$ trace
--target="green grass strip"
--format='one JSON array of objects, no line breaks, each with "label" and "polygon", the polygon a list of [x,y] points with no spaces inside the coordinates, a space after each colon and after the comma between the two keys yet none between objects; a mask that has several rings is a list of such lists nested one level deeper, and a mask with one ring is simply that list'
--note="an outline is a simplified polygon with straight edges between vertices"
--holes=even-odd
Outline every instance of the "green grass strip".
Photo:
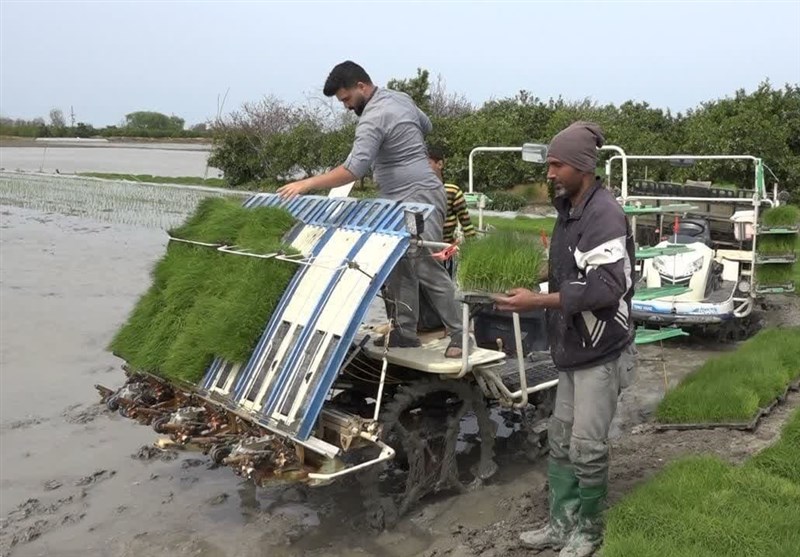
[{"label": "green grass strip", "polygon": [[462,289],[470,291],[479,291],[496,293],[503,292],[515,287],[534,289],[541,282],[545,259],[540,239],[534,234],[517,232],[510,230],[498,230],[487,235],[466,241],[461,247],[458,266],[458,283]]},{"label": "green grass strip", "polygon": [[800,327],[766,329],[747,341],[735,351],[708,360],[700,368],[684,378],[676,388],[668,392],[656,410],[656,420],[663,423],[706,423],[751,421],[760,409],[768,405],[784,392],[789,383],[800,377]]},{"label": "green grass strip", "polygon": [[[200,380],[214,356],[220,356],[230,361],[244,363],[249,356],[297,267],[290,263],[273,259],[260,259],[221,253],[211,248],[171,242],[164,257],[159,261],[152,272],[153,284],[135,306],[128,319],[111,341],[110,350],[125,360],[135,369],[152,373],[168,379],[195,383]],[[273,253],[282,249],[292,253],[280,240],[295,222],[284,209],[268,208],[245,209],[238,201],[207,197],[184,225],[169,232],[174,237],[210,243],[234,244],[257,253]]]},{"label": "green grass strip", "polygon": [[81,176],[92,177],[113,180],[121,180],[141,182],[174,184],[187,185],[200,185],[214,187],[227,187],[227,182],[221,178],[205,178],[190,176],[178,176],[180,177],[146,175],[142,174],[138,175],[131,174],[113,173],[86,172],[78,174]]},{"label": "green grass strip", "polygon": [[748,461],[746,467],[752,467],[767,473],[784,478],[800,486],[800,410],[797,410],[784,428],[780,441],[774,445],[762,451]]},{"label": "green grass strip", "polygon": [[715,457],[689,457],[673,463],[654,478],[636,489],[609,512],[604,545],[600,553],[604,557],[710,557],[714,556],[739,557],[787,557],[800,555],[800,529],[798,525],[798,510],[800,506],[800,485],[798,481],[800,410],[793,415],[778,444],[755,456],[742,466],[732,466]]}]

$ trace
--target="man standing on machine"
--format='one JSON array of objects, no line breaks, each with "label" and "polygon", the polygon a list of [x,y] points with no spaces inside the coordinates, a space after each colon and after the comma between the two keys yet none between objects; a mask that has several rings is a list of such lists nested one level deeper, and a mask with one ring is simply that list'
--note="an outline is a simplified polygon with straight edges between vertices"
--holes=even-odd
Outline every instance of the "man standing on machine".
[{"label": "man standing on machine", "polygon": [[[428,163],[424,136],[432,130],[431,121],[405,93],[375,86],[364,69],[350,60],[334,66],[322,90],[327,97],[334,96],[359,117],[352,149],[344,164],[322,174],[285,185],[277,193],[286,198],[316,190],[333,188],[363,178],[371,170],[378,187],[380,197],[397,201],[426,203],[435,207],[424,223],[423,240],[441,242],[443,224],[446,212],[446,199],[441,183]],[[378,346],[388,342],[388,347],[413,347],[421,345],[416,331],[419,315],[419,290],[422,285],[451,338],[444,356],[454,358],[462,357],[462,325],[453,282],[443,266],[433,258],[430,249],[412,246],[396,266],[387,282],[388,295],[394,305],[393,327],[388,336],[377,340]]]}]

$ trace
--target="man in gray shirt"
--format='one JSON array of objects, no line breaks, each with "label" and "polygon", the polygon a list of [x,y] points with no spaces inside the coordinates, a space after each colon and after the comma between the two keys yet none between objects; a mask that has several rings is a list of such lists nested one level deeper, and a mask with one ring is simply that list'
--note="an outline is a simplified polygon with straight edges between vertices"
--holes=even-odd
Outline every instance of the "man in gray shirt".
[{"label": "man in gray shirt", "polygon": [[[285,185],[278,190],[278,194],[287,198],[321,189],[334,188],[364,177],[371,169],[380,197],[398,201],[428,203],[435,209],[426,220],[422,239],[441,242],[446,211],[446,199],[442,185],[428,163],[424,136],[432,130],[431,121],[405,93],[376,87],[363,68],[350,60],[335,66],[326,80],[323,92],[328,97],[334,96],[359,117],[352,149],[344,164],[325,173]],[[387,282],[389,305],[394,308],[393,325],[389,338],[389,347],[411,347],[421,345],[417,335],[420,286],[424,289],[448,331],[451,340],[446,352],[446,357],[461,358],[462,326],[452,281],[442,265],[434,260],[429,249],[412,246],[396,266]],[[382,344],[386,339],[378,339],[377,343]]]}]

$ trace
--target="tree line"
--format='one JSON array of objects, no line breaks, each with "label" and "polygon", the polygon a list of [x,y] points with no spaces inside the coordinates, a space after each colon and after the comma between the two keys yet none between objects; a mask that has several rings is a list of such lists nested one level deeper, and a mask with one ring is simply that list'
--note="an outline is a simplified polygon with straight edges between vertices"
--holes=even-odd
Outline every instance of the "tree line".
[{"label": "tree line", "polygon": [[[447,156],[445,179],[466,187],[468,180],[468,154],[476,146],[520,146],[525,142],[545,143],[568,124],[579,119],[595,121],[603,127],[608,143],[619,145],[630,155],[690,154],[694,155],[743,154],[762,157],[782,188],[794,193],[795,201],[800,195],[800,86],[791,83],[777,88],[766,80],[750,92],[741,89],[726,97],[707,101],[683,113],[674,113],[636,100],[618,104],[599,104],[591,100],[542,99],[529,91],[475,105],[462,94],[448,91],[442,76],[432,79],[428,70],[418,69],[416,76],[389,80],[387,87],[407,92],[431,118],[435,127],[427,141],[442,148]],[[30,121],[0,118],[0,135],[40,137],[207,137],[213,143],[209,164],[222,170],[229,186],[268,189],[286,181],[333,167],[344,162],[353,141],[356,119],[333,99],[318,98],[292,104],[272,96],[246,103],[239,108],[208,123],[186,129],[184,119],[150,111],[128,113],[119,125],[97,129],[83,122],[68,124],[61,110],[53,109],[47,122],[41,118]],[[630,176],[661,180],[681,181],[690,179],[752,188],[753,170],[742,162],[698,163],[688,168],[675,168],[666,163],[631,164]],[[477,191],[505,190],[519,184],[544,182],[544,167],[523,162],[517,153],[475,156],[474,185]]]},{"label": "tree line", "polygon": [[35,138],[44,137],[75,137],[80,138],[103,137],[185,138],[208,137],[211,133],[206,123],[198,124],[186,129],[184,119],[174,115],[167,115],[153,111],[137,111],[126,114],[120,125],[112,125],[101,128],[96,128],[90,124],[80,121],[68,123],[62,109],[55,108],[50,111],[48,120],[37,118],[30,120],[0,117],[0,135]]},{"label": "tree line", "polygon": [[[619,145],[629,154],[642,155],[696,154],[744,154],[762,157],[778,179],[781,188],[800,194],[800,87],[795,83],[776,88],[767,80],[749,93],[742,89],[724,98],[707,101],[681,114],[632,100],[618,105],[597,103],[590,100],[542,99],[524,90],[509,98],[494,99],[475,107],[464,95],[447,91],[442,77],[432,81],[428,71],[420,68],[415,77],[390,80],[387,87],[407,92],[431,118],[435,129],[427,140],[444,149],[447,156],[445,179],[466,187],[468,179],[468,155],[475,146],[520,146],[525,142],[546,143],[559,131],[576,120],[593,120],[603,127],[608,143]],[[332,167],[344,161],[352,144],[356,120],[327,99],[296,105],[271,97],[245,105],[212,123],[213,148],[209,163],[223,170],[231,186],[271,185]],[[535,183],[544,181],[544,167],[523,162],[518,153],[474,157],[474,185],[477,191],[502,190],[521,183]],[[647,178],[659,180],[708,180],[750,188],[753,183],[753,169],[742,162],[698,163],[690,168],[675,168],[666,163],[647,162]],[[643,163],[632,166],[631,175],[642,176],[645,171]]]}]

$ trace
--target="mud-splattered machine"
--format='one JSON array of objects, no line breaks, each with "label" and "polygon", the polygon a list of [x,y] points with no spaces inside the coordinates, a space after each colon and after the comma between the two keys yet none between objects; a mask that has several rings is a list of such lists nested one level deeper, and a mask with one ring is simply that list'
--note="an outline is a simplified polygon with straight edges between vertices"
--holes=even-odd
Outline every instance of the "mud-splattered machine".
[{"label": "mud-splattered machine", "polygon": [[[558,376],[547,353],[523,350],[524,334],[517,314],[507,316],[508,334],[490,346],[478,346],[458,360],[444,358],[447,341],[443,331],[426,334],[419,348],[389,348],[373,343],[380,327],[366,321],[389,273],[407,251],[444,247],[422,243],[415,226],[432,206],[383,200],[304,196],[286,202],[273,194],[257,194],[246,200],[245,207],[282,206],[297,222],[285,239],[299,255],[256,254],[230,246],[205,246],[224,252],[226,257],[283,257],[298,267],[249,358],[242,366],[216,357],[199,384],[176,384],[126,366],[128,381],[117,391],[97,386],[108,407],[165,435],[160,443],[201,449],[215,461],[262,486],[279,479],[318,485],[349,476],[387,486],[372,515],[385,525],[432,491],[464,488],[467,483],[478,484],[495,474],[494,445],[496,426],[489,415],[496,408],[514,415],[533,452],[542,446]],[[464,331],[469,331],[472,317],[489,302],[485,296],[460,294]],[[471,464],[460,468],[456,456],[466,429],[479,441],[472,445]]]}]

